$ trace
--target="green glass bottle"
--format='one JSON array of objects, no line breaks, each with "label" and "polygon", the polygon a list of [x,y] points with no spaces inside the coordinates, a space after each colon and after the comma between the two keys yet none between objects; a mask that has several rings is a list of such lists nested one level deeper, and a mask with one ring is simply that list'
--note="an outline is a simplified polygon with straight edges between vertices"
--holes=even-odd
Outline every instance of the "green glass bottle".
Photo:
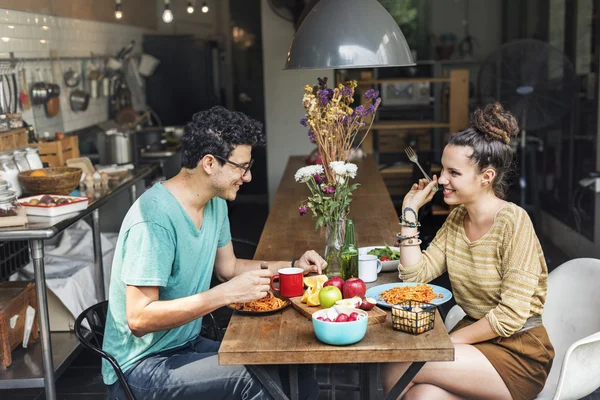
[{"label": "green glass bottle", "polygon": [[353,221],[347,218],[346,222],[344,244],[340,252],[340,277],[345,280],[352,277],[358,277],[358,249],[356,245],[355,233]]}]

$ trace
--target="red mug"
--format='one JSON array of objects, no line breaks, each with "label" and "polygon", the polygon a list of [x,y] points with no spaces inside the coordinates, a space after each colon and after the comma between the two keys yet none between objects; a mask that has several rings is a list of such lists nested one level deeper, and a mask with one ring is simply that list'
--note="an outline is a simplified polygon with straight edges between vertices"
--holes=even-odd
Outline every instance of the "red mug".
[{"label": "red mug", "polygon": [[[304,290],[303,281],[303,269],[299,268],[284,268],[278,270],[278,274],[273,276],[271,279],[270,285],[273,290],[279,292],[284,297],[290,298],[303,295]],[[279,288],[274,287],[274,282],[277,278],[279,281]]]}]

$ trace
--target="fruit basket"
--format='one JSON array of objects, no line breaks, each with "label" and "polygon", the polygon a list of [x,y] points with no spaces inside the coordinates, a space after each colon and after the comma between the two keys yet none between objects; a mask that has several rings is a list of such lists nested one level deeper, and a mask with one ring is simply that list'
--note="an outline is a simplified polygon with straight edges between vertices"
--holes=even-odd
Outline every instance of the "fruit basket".
[{"label": "fruit basket", "polygon": [[87,208],[89,201],[88,197],[70,196],[64,196],[46,195],[37,195],[19,199],[19,202],[24,206],[27,215],[53,217],[83,210]]},{"label": "fruit basket", "polygon": [[59,195],[69,195],[79,184],[82,173],[81,168],[63,167],[54,167],[52,168],[45,168],[33,170],[23,171],[18,174],[18,178],[22,186],[25,193],[33,195],[48,193]]},{"label": "fruit basket", "polygon": [[413,300],[406,300],[392,307],[392,328],[395,330],[417,335],[433,329],[434,325],[436,305],[432,304]]}]

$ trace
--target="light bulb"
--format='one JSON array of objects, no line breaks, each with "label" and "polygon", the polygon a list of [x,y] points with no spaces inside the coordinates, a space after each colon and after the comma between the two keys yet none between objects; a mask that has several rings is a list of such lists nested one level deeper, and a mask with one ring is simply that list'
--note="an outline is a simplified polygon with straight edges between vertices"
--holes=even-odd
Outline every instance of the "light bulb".
[{"label": "light bulb", "polygon": [[122,8],[122,6],[120,0],[117,0],[115,6],[115,18],[117,19],[121,19],[123,15]]},{"label": "light bulb", "polygon": [[207,13],[209,12],[209,8],[206,2],[203,2],[201,9],[201,10],[203,13]]},{"label": "light bulb", "polygon": [[165,5],[165,8],[163,12],[162,18],[165,23],[171,23],[173,20],[173,15],[172,11],[168,8],[168,5]]},{"label": "light bulb", "polygon": [[194,12],[194,8],[192,2],[190,1],[188,1],[187,6],[187,13],[192,14]]}]

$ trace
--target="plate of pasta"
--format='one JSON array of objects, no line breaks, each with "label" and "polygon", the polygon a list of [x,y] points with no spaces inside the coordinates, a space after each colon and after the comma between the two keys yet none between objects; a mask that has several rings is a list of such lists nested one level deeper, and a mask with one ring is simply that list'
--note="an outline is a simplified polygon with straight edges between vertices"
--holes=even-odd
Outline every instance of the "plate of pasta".
[{"label": "plate of pasta", "polygon": [[272,292],[268,292],[267,297],[249,302],[243,303],[233,303],[227,306],[237,312],[243,314],[262,315],[272,313],[283,309],[291,304],[290,300],[285,300],[274,296]]},{"label": "plate of pasta", "polygon": [[407,282],[398,282],[379,285],[369,288],[366,292],[366,297],[370,297],[376,299],[377,305],[388,308],[405,300],[415,300],[438,305],[444,304],[452,298],[452,293],[448,290],[440,286],[421,283]]}]

